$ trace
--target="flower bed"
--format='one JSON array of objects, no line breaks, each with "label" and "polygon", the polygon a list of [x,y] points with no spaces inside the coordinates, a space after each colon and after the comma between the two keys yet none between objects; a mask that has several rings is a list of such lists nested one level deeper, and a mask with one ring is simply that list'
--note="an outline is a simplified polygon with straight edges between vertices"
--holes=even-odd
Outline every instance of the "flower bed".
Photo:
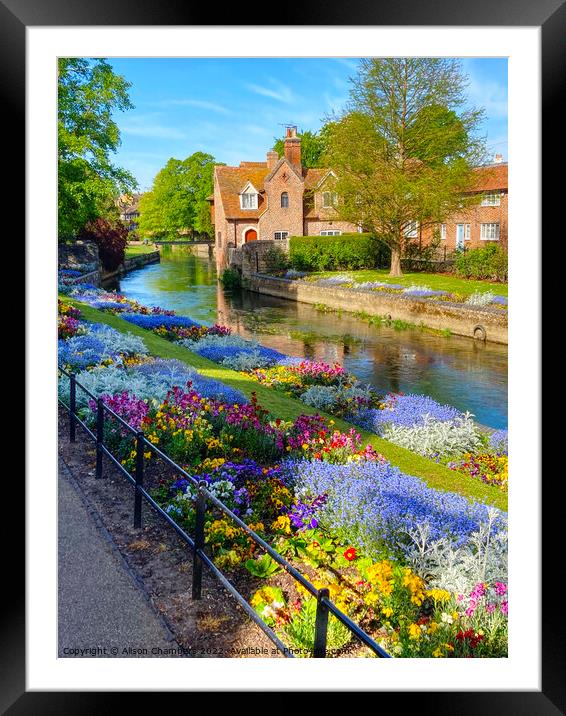
[{"label": "flower bed", "polygon": [[490,291],[478,291],[468,296],[463,295],[457,292],[435,289],[425,285],[417,285],[407,286],[384,281],[371,281],[357,282],[353,277],[346,274],[324,277],[312,276],[305,272],[290,270],[283,276],[289,280],[304,281],[320,286],[337,287],[354,291],[368,291],[389,293],[404,298],[421,298],[433,301],[449,302],[474,306],[487,306],[497,309],[503,310],[507,309],[508,301],[506,297],[496,295]]},{"label": "flower bed", "polygon": [[[180,361],[153,359],[141,339],[104,326],[88,324],[75,315],[77,333],[60,339],[60,365],[82,370],[77,379],[193,476],[205,481],[210,491],[309,576],[316,586],[329,588],[332,600],[396,657],[506,656],[507,612],[506,575],[506,514],[452,493],[436,491],[417,478],[404,474],[363,442],[355,428],[343,433],[319,415],[304,415],[286,422],[264,410],[254,397],[248,402],[240,393],[212,379],[204,379]],[[230,572],[232,580],[257,580],[251,604],[289,647],[311,653],[316,600],[297,587],[268,555],[258,556],[255,544],[221,512],[207,511],[206,548],[220,568]],[[352,378],[339,366],[289,360],[283,373],[263,370],[275,384],[282,375],[285,389],[301,396],[313,388],[352,388]],[[151,490],[170,516],[186,529],[194,528],[195,492],[192,483],[158,473]],[[122,463],[130,468],[137,457],[130,437],[120,424],[106,420],[104,441]],[[413,414],[426,426],[413,400],[384,401],[381,412],[395,414],[398,429],[408,426]],[[353,649],[355,654],[364,655],[351,641],[351,633],[331,617],[328,646],[339,655]],[[81,415],[94,427],[94,405],[77,393]],[[439,418],[458,419],[447,407],[425,404]],[[148,449],[149,475],[158,460]],[[61,379],[61,397],[68,397],[68,383]],[[198,344],[202,337],[196,335],[182,340]],[[62,317],[71,315],[64,303],[59,307]]]}]

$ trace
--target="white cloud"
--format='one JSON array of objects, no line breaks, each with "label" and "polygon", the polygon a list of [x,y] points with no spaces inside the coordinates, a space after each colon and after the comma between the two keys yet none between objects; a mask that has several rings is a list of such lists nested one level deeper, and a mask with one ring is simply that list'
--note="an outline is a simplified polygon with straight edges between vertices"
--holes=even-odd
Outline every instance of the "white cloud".
[{"label": "white cloud", "polygon": [[187,106],[202,109],[221,114],[228,115],[233,113],[229,109],[220,104],[206,100],[192,99],[171,99],[159,101],[156,105],[164,107]]},{"label": "white cloud", "polygon": [[257,94],[289,104],[295,101],[295,96],[289,87],[282,83],[272,78],[268,80],[271,86],[266,86],[254,84],[246,84],[246,87],[251,91]]}]

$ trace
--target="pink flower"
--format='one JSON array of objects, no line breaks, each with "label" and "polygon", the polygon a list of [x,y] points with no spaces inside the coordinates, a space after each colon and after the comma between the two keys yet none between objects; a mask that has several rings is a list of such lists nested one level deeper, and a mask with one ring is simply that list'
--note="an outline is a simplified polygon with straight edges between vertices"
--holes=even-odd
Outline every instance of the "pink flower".
[{"label": "pink flower", "polygon": [[501,612],[506,615],[508,614],[508,602],[509,601],[505,600],[501,602]]},{"label": "pink flower", "polygon": [[495,582],[495,586],[494,584],[496,594],[500,596],[504,595],[507,591],[507,586],[503,583],[499,582]]},{"label": "pink flower", "polygon": [[496,607],[497,606],[493,603],[488,603],[485,608],[487,613],[491,614],[495,611]]}]

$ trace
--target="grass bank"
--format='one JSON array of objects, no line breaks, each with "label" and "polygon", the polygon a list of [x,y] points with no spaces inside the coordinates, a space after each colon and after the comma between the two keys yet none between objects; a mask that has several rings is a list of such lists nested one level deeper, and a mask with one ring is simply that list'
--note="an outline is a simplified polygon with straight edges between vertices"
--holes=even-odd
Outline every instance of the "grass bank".
[{"label": "grass bank", "polygon": [[152,244],[147,245],[127,245],[125,252],[125,257],[126,259],[141,255],[152,253],[158,249]]},{"label": "grass bank", "polygon": [[[157,357],[177,359],[196,369],[202,375],[219,380],[241,391],[248,397],[255,392],[261,405],[275,416],[285,420],[293,420],[301,414],[311,414],[318,412],[296,399],[285,396],[273,389],[260,384],[244,374],[223,367],[192,352],[183,346],[168,341],[113,314],[102,312],[83,303],[62,295],[61,298],[80,309],[85,320],[109,325],[122,332],[129,332],[142,338],[151,354]],[[404,473],[422,478],[432,487],[440,490],[456,492],[468,498],[484,501],[507,511],[507,495],[495,488],[463,476],[443,466],[385,440],[374,434],[358,429],[364,441],[369,443],[392,463],[400,468]],[[327,414],[325,418],[334,419],[337,429],[348,431],[353,425]]]},{"label": "grass bank", "polygon": [[482,292],[490,291],[496,295],[508,296],[508,285],[503,283],[494,283],[482,280],[474,280],[456,277],[450,274],[444,274],[417,272],[406,272],[400,277],[390,277],[387,269],[369,270],[321,272],[310,273],[308,277],[321,278],[327,278],[332,276],[343,275],[349,276],[357,283],[369,281],[378,281],[406,286],[419,285],[425,285],[435,290],[443,290],[468,296],[477,291]]}]

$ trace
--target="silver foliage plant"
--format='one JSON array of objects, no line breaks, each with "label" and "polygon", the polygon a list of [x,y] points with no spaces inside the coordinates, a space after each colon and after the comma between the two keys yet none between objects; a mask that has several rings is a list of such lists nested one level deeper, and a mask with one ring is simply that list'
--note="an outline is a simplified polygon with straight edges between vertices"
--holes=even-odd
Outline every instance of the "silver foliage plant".
[{"label": "silver foliage plant", "polygon": [[256,368],[261,368],[271,366],[273,362],[270,358],[262,355],[259,350],[255,349],[251,352],[243,351],[233,356],[227,356],[221,361],[221,365],[236,371],[250,372]]},{"label": "silver foliage plant", "polygon": [[484,306],[488,305],[492,303],[495,296],[491,291],[483,292],[477,291],[472,294],[466,299],[466,303],[470,305],[480,306]]},{"label": "silver foliage plant", "polygon": [[[98,397],[104,394],[114,394],[126,391],[142,399],[153,400],[159,402],[163,401],[167,393],[172,387],[186,384],[188,378],[185,373],[181,378],[173,371],[169,374],[162,374],[146,375],[136,370],[126,370],[120,366],[110,365],[83,371],[77,375],[77,381],[93,394]],[[67,403],[69,395],[69,380],[66,376],[62,375],[59,380],[58,390],[60,399]],[[89,397],[83,390],[77,389],[76,394],[77,409],[85,409],[88,405]]]},{"label": "silver foliage plant", "polygon": [[400,446],[429,458],[456,456],[468,452],[472,452],[481,446],[481,440],[470,413],[464,413],[462,417],[456,418],[451,422],[437,420],[427,415],[424,419],[424,424],[407,427],[388,424],[383,433],[384,438]]},{"label": "silver foliage plant", "polygon": [[487,520],[480,523],[478,530],[473,532],[465,545],[456,547],[452,541],[446,538],[432,540],[430,534],[430,525],[425,522],[416,524],[414,529],[408,530],[411,545],[405,553],[413,570],[426,581],[430,586],[461,594],[469,594],[477,583],[484,582],[492,584],[496,581],[507,583],[508,573],[507,551],[508,543],[507,517],[496,508],[489,508]]},{"label": "silver foliage plant", "polygon": [[311,385],[300,397],[301,401],[310,406],[322,411],[331,412],[341,403],[359,398],[369,400],[372,396],[372,392],[370,386],[364,386],[361,383],[348,387],[342,385],[334,386],[327,386]]}]

